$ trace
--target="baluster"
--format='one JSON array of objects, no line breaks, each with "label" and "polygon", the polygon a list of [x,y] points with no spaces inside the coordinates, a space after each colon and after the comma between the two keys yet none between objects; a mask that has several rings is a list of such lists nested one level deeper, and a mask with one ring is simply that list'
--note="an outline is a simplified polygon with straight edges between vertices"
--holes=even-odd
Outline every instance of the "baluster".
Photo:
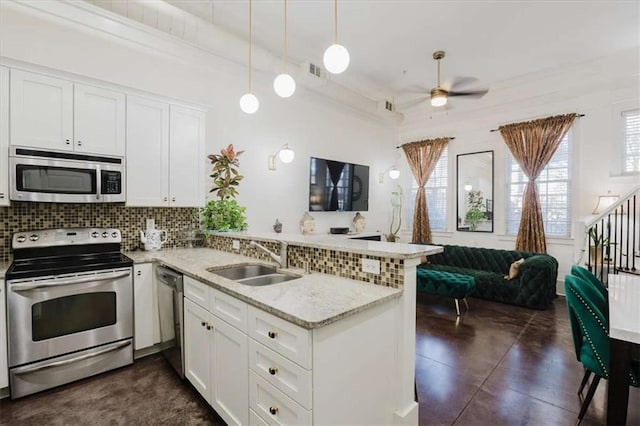
[{"label": "baluster", "polygon": [[633,253],[630,253],[629,248],[629,241],[630,243],[629,233],[631,228],[630,225],[631,217],[630,210],[631,212],[630,205],[630,199],[627,199],[627,236],[626,247],[627,251],[626,270],[630,270],[629,263],[629,257],[633,257]]},{"label": "baluster", "polygon": [[620,238],[619,242],[620,246],[620,262],[619,267],[620,270],[624,270],[623,263],[623,251],[624,253],[623,246],[624,242],[623,239],[624,217],[624,204],[621,204],[620,207],[620,227],[619,225]]},{"label": "baluster", "polygon": [[[610,218],[611,214],[610,212],[607,216],[607,224],[606,247],[606,254],[603,253],[603,262],[607,261],[606,262],[607,268],[605,277],[608,283],[608,276],[610,272],[611,254],[610,248],[611,242],[611,222]],[[604,243],[603,245],[603,251],[605,250]],[[604,231],[603,233],[603,239],[604,237]],[[603,267],[604,270],[604,264]]]},{"label": "baluster", "polygon": [[637,213],[636,209],[637,203],[636,195],[634,195],[633,198],[633,231],[632,236],[633,240],[632,245],[632,249],[630,253],[628,253],[628,257],[631,257],[632,261],[632,271],[636,270],[635,266],[635,262],[636,236],[637,234],[636,229],[637,217]]},{"label": "baluster", "polygon": [[621,255],[619,260],[617,257],[617,246],[618,242],[617,238],[618,220],[618,206],[614,211],[614,225],[613,230],[614,228],[613,237],[613,258],[614,266],[613,264],[614,274],[617,274],[619,268],[621,263]]}]

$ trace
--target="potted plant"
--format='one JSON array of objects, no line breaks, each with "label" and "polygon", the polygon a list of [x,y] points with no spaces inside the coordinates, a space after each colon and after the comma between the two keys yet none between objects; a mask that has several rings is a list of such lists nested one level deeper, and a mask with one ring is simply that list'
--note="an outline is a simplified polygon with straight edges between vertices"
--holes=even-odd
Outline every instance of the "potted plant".
[{"label": "potted plant", "polygon": [[243,230],[247,228],[246,217],[245,212],[246,208],[238,204],[235,198],[238,194],[237,188],[243,176],[239,174],[239,162],[238,158],[244,151],[235,152],[233,145],[231,143],[226,149],[222,149],[219,154],[212,154],[208,156],[213,166],[211,177],[214,185],[210,192],[214,192],[218,198],[217,200],[210,200],[201,211],[201,223],[206,229],[219,231],[238,230]]},{"label": "potted plant", "polygon": [[472,191],[469,191],[467,198],[467,205],[468,209],[465,215],[465,221],[468,225],[471,231],[475,231],[477,229],[479,221],[486,219],[486,214],[484,201],[481,190]]},{"label": "potted plant", "polygon": [[395,242],[399,240],[398,233],[401,227],[402,221],[402,212],[403,194],[402,187],[398,184],[397,191],[392,192],[391,203],[393,208],[392,215],[392,220],[390,226],[389,233],[384,235],[387,242]]},{"label": "potted plant", "polygon": [[589,248],[590,260],[592,264],[597,265],[603,263],[603,254],[606,250],[608,253],[608,247],[610,243],[609,239],[604,237],[604,232],[598,232],[595,228],[591,228],[589,232]]}]

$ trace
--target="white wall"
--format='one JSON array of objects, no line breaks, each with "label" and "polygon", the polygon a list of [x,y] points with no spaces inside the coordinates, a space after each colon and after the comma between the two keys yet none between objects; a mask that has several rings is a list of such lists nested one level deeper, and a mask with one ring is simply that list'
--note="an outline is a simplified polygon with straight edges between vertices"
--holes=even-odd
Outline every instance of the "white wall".
[{"label": "white wall", "polygon": [[[638,51],[628,51],[567,69],[559,70],[503,84],[480,101],[451,100],[451,109],[445,114],[433,113],[430,120],[424,111],[408,116],[400,130],[400,138],[403,142],[450,135],[456,138],[450,144],[449,181],[450,195],[448,232],[435,233],[434,242],[440,243],[510,249],[515,248],[515,237],[505,236],[505,191],[506,147],[499,133],[489,131],[505,123],[524,121],[556,114],[575,112],[585,114],[583,118],[577,119],[572,129],[573,160],[572,209],[574,228],[572,237],[567,239],[547,238],[548,252],[560,262],[558,291],[563,292],[562,282],[571,265],[578,260],[584,243],[580,222],[590,218],[599,196],[610,190],[614,194],[622,195],[640,182],[640,176],[617,176],[616,165],[619,159],[620,128],[621,124],[620,111],[640,107],[640,91]],[[456,155],[494,149],[494,195],[494,233],[456,232],[455,203]],[[403,176],[409,176],[406,168]],[[405,188],[411,184],[405,180]]]},{"label": "white wall", "polygon": [[[158,42],[158,51],[131,39],[117,23],[109,34],[13,3],[0,2],[0,57],[108,82],[142,91],[206,105],[209,109],[207,120],[207,153],[216,152],[231,143],[239,150],[247,150],[240,159],[241,171],[246,177],[240,186],[238,201],[247,207],[248,221],[251,231],[269,231],[276,218],[283,222],[285,232],[295,232],[300,216],[308,209],[309,157],[314,156],[347,161],[370,166],[370,199],[369,212],[364,214],[368,222],[367,230],[387,229],[391,214],[390,195],[393,186],[390,182],[378,183],[378,173],[391,165],[397,133],[396,129],[380,120],[343,107],[315,93],[300,87],[292,98],[284,101],[275,95],[271,86],[274,75],[254,72],[254,90],[261,102],[260,110],[255,115],[246,115],[239,110],[238,101],[247,88],[247,69],[223,60],[149,28],[148,39]],[[318,232],[326,232],[330,226],[349,226],[354,213],[315,213]],[[287,143],[296,151],[296,160],[290,164],[279,163],[276,172],[267,169],[267,154],[274,153],[283,143]]]}]

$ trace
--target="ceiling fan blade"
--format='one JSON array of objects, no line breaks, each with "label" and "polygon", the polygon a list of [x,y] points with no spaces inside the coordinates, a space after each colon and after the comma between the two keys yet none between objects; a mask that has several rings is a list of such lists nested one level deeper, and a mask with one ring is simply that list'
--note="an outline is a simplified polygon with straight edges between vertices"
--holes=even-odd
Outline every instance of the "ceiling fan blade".
[{"label": "ceiling fan blade", "polygon": [[448,91],[455,91],[461,88],[469,85],[476,84],[479,80],[474,77],[470,77],[458,76],[447,80],[440,86],[444,89]]},{"label": "ceiling fan blade", "polygon": [[449,91],[447,95],[447,96],[451,97],[462,96],[466,96],[474,98],[480,98],[487,94],[489,90],[487,89],[481,89],[483,90],[467,91]]},{"label": "ceiling fan blade", "polygon": [[404,110],[412,108],[421,104],[427,101],[428,100],[428,96],[422,96],[422,97],[411,100],[397,104],[397,109],[402,110]]}]

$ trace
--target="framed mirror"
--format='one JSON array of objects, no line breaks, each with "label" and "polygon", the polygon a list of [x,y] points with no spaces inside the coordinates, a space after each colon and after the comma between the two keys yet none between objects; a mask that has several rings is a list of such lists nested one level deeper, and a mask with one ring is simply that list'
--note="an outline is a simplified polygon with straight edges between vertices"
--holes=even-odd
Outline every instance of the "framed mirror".
[{"label": "framed mirror", "polygon": [[493,232],[493,201],[494,197],[493,184],[494,171],[493,156],[494,151],[484,151],[457,155],[457,230],[468,232]]}]

